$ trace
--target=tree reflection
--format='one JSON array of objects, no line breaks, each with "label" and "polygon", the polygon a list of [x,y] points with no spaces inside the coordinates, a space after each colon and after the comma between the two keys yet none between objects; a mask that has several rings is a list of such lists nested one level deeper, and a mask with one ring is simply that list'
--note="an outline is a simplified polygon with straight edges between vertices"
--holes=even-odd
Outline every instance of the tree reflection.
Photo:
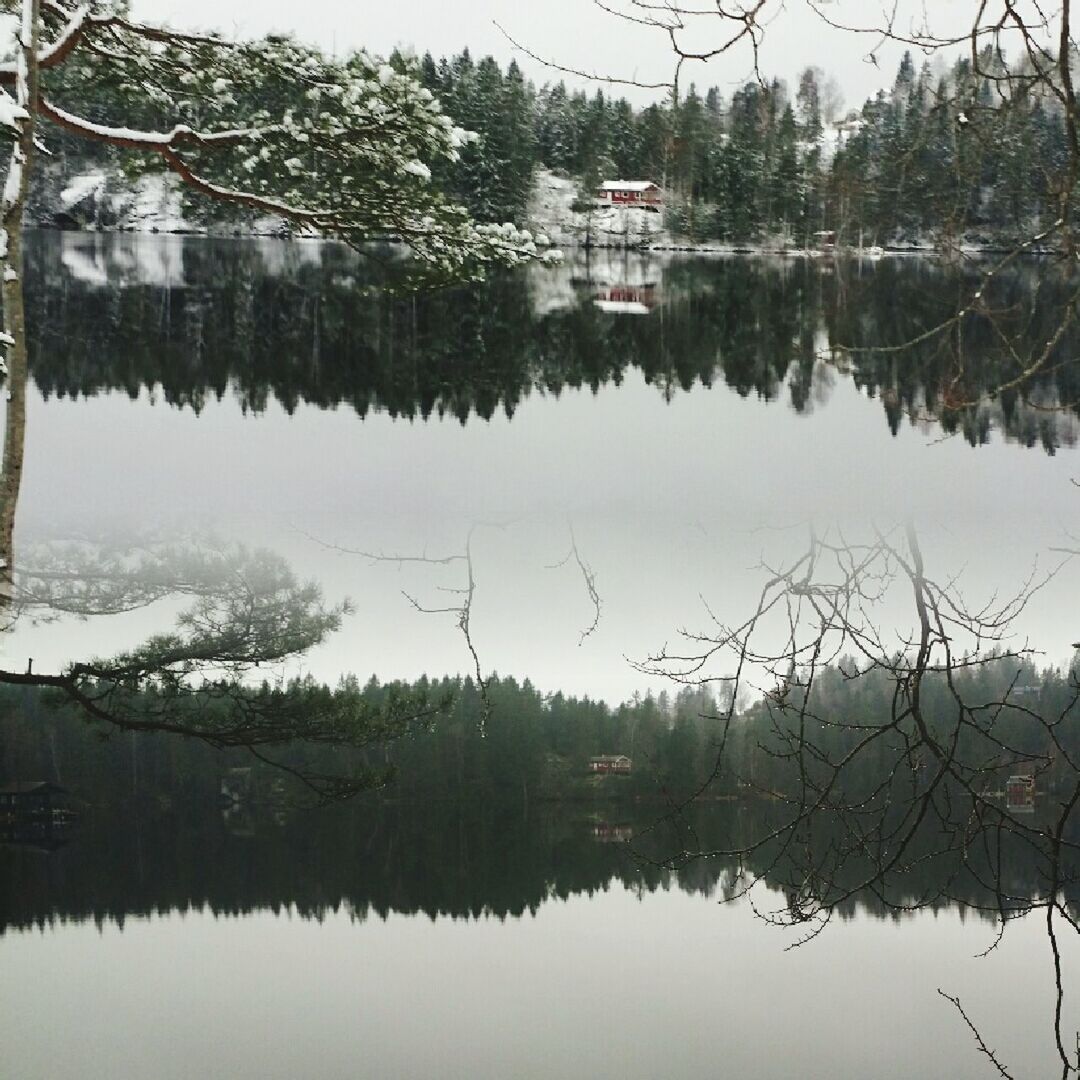
[{"label": "tree reflection", "polygon": [[[348,403],[363,417],[374,411],[407,418],[511,415],[531,395],[620,384],[634,369],[665,395],[717,383],[807,412],[822,405],[838,372],[880,403],[894,434],[903,422],[934,423],[977,446],[996,429],[1020,444],[1054,449],[1076,441],[1080,384],[1076,370],[1076,327],[1059,319],[1072,300],[1071,282],[1063,269],[1030,261],[1006,266],[986,284],[976,267],[907,259],[876,263],[793,260],[677,260],[623,253],[525,274],[496,276],[470,287],[406,298],[387,290],[392,272],[331,248],[274,248],[271,243],[38,237],[28,251],[32,309],[31,372],[41,392],[74,397],[108,390],[159,395],[169,404],[200,409],[209,401],[234,393],[246,410],[262,411],[273,398],[290,412],[303,402],[325,407]],[[637,288],[646,279],[652,284],[644,314],[613,313],[596,305],[595,297]]]},{"label": "tree reflection", "polygon": [[[781,565],[764,567],[766,578],[755,609],[737,624],[712,618],[710,628],[684,635],[684,645],[652,656],[643,667],[681,682],[719,681],[729,690],[712,771],[698,795],[720,781],[766,797],[781,809],[770,828],[711,850],[685,828],[682,848],[662,861],[670,867],[715,856],[738,864],[736,896],[751,893],[761,882],[782,883],[784,903],[760,910],[768,921],[797,930],[796,945],[816,937],[848,901],[868,893],[896,911],[916,911],[950,901],[978,907],[996,920],[1001,935],[1016,918],[1038,914],[1045,922],[1057,991],[1054,1037],[1064,1076],[1080,1067],[1062,1016],[1063,988],[1058,933],[1080,928],[1065,898],[1076,886],[1080,869],[1080,677],[1075,666],[1047,692],[1029,683],[1031,646],[1011,644],[1014,621],[1056,573],[1030,578],[1013,594],[972,605],[952,577],[937,580],[929,573],[916,529],[910,526],[856,543],[838,533],[811,533],[805,551]],[[1018,775],[1042,795],[1042,812],[1033,816],[1004,797]],[[759,679],[768,688],[758,703],[741,713],[734,704],[750,683]],[[1019,858],[1034,871],[1024,888],[1017,888],[1014,871]],[[972,901],[966,879],[976,880],[982,899]],[[678,820],[686,803],[670,812]]]}]

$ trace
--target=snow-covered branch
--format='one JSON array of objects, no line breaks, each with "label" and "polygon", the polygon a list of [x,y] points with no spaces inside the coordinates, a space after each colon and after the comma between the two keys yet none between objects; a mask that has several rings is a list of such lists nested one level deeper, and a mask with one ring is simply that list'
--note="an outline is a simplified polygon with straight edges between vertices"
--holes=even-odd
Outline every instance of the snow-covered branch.
[{"label": "snow-covered branch", "polygon": [[[392,65],[361,51],[339,61],[288,37],[272,36],[253,42],[227,42],[215,36],[185,34],[132,22],[119,14],[39,0],[48,42],[33,51],[44,84],[24,101],[0,95],[0,126],[16,126],[23,109],[68,135],[136,153],[124,163],[133,172],[169,169],[190,189],[209,198],[284,218],[302,227],[358,245],[380,238],[408,242],[431,277],[476,276],[486,264],[508,264],[543,257],[529,235],[507,226],[477,226],[462,209],[442,197],[431,167],[437,162],[453,162],[475,137],[453,122],[404,61]],[[24,56],[0,67],[0,86],[16,79]],[[109,102],[89,117],[80,106],[92,89],[94,100]]]},{"label": "snow-covered branch", "polygon": [[[192,34],[135,22],[115,14],[94,15],[89,5],[69,8],[52,0],[43,0],[41,7],[42,13],[60,22],[54,38],[37,51],[38,69],[45,70],[59,66],[95,31],[123,31],[146,40],[163,43],[228,47],[228,43],[223,39],[207,35]],[[14,85],[17,74],[17,61],[0,63],[0,85]]]},{"label": "snow-covered branch", "polygon": [[155,132],[98,124],[75,115],[41,97],[37,110],[40,115],[77,135],[105,142],[118,147],[162,152],[185,144],[206,146],[223,145],[260,137],[273,131],[273,127],[261,128],[242,128],[211,132],[199,132],[184,124],[178,124],[167,132]]}]

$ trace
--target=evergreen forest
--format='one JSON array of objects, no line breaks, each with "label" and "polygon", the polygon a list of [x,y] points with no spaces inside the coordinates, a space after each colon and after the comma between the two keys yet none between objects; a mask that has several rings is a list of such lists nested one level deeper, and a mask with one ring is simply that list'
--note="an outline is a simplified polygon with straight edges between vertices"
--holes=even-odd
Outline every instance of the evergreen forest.
[{"label": "evergreen forest", "polygon": [[[280,760],[310,771],[340,771],[344,762],[375,777],[377,798],[412,805],[471,802],[513,804],[640,802],[669,807],[690,798],[796,798],[804,779],[783,746],[800,718],[798,709],[780,708],[768,694],[734,708],[710,685],[682,686],[611,705],[599,699],[544,692],[528,681],[491,674],[482,686],[470,677],[423,678],[411,684],[381,683],[373,677],[358,692],[374,708],[396,695],[445,703],[432,723],[364,751],[348,751],[328,746],[294,743]],[[101,807],[122,807],[138,794],[156,801],[215,803],[221,780],[231,769],[255,766],[256,786],[264,801],[284,792],[281,772],[240,750],[219,751],[199,742],[155,734],[114,734],[70,706],[59,707],[39,690],[7,687],[0,696],[6,735],[0,750],[0,776],[44,777],[68,787],[77,800]],[[1076,667],[1038,669],[1031,661],[1005,657],[951,673],[925,677],[922,706],[931,730],[949,731],[955,707],[949,682],[970,700],[1003,701],[994,721],[994,737],[1032,759],[1026,771],[1038,770],[1043,793],[1069,789],[1069,757],[1079,752]],[[807,703],[822,723],[813,740],[822,757],[840,760],[869,724],[887,728],[896,684],[884,671],[847,679],[844,660],[818,674]],[[894,774],[901,730],[859,757],[859,767],[843,774],[849,797],[895,783],[903,791],[904,776]],[[633,769],[628,776],[591,774],[592,756],[628,755]],[[988,764],[980,783],[999,793],[1015,761]],[[1054,733],[1035,718],[1061,718]],[[153,692],[147,691],[146,709],[154,709]]]},{"label": "evergreen forest", "polygon": [[[970,58],[921,64],[906,54],[891,84],[857,108],[846,108],[829,74],[814,66],[803,71],[794,84],[750,81],[729,95],[689,85],[676,96],[640,108],[603,90],[587,92],[556,81],[534,86],[514,61],[504,68],[491,56],[476,60],[468,50],[449,58],[392,55],[391,64],[414,73],[454,120],[479,136],[463,147],[458,162],[433,162],[433,181],[481,221],[527,223],[530,196],[542,168],[575,179],[585,206],[602,179],[649,179],[666,192],[665,223],[674,235],[694,242],[761,243],[809,247],[825,232],[844,245],[1007,245],[1029,237],[1056,219],[1067,141],[1060,104],[1019,79],[1006,99],[992,76],[1005,58],[984,54],[976,77]],[[59,134],[30,203],[32,212],[41,223],[52,221],[65,177],[110,163],[121,169],[119,151]],[[121,90],[67,69],[48,78],[78,82],[58,90],[77,91],[89,119],[106,123],[117,115]],[[301,83],[280,82],[271,87],[249,87],[269,117],[280,112],[300,116],[313,107]],[[133,121],[152,130],[167,123],[167,105],[145,95]],[[188,209],[195,220],[238,215],[194,198]],[[317,185],[319,162],[312,160],[306,175]]]}]

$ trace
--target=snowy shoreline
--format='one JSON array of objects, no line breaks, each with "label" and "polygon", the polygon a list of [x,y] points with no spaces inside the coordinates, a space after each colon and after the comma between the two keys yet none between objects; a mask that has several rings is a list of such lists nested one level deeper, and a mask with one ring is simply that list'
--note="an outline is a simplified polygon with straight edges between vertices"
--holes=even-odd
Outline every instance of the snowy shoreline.
[{"label": "snowy shoreline", "polygon": [[[559,249],[586,252],[592,250],[689,254],[724,257],[747,256],[776,256],[793,259],[855,258],[872,261],[888,257],[983,258],[1015,252],[1016,245],[964,243],[947,249],[930,243],[861,247],[799,248],[777,239],[749,243],[711,242],[696,243],[672,234],[664,225],[662,215],[646,209],[611,207],[588,210],[579,209],[577,181],[542,169],[535,178],[527,213],[527,228]],[[237,239],[279,237],[289,239],[317,239],[292,232],[284,220],[266,215],[250,221],[194,222],[185,212],[182,188],[175,178],[161,175],[139,177],[133,184],[102,169],[65,178],[66,185],[37,207],[31,227],[88,234],[101,233],[195,236]],[[1033,248],[1024,255],[1039,257],[1050,253]]]}]

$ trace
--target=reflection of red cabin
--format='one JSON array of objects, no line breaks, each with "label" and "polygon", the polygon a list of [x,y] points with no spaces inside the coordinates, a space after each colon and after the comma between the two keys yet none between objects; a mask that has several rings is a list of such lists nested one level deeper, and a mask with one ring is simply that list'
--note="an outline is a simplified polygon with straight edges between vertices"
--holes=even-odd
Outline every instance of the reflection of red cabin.
[{"label": "reflection of red cabin", "polygon": [[619,302],[637,302],[653,308],[656,303],[656,287],[654,283],[639,285],[613,285],[601,289],[598,294],[598,298]]},{"label": "reflection of red cabin", "polygon": [[627,312],[639,314],[648,314],[659,302],[655,283],[645,283],[640,285],[624,284],[603,285],[597,288],[594,298],[595,303],[602,310],[614,312]]},{"label": "reflection of red cabin", "polygon": [[603,843],[623,843],[632,839],[634,829],[630,825],[601,822],[592,825],[592,834],[594,839]]},{"label": "reflection of red cabin", "polygon": [[602,755],[590,758],[588,771],[599,774],[630,774],[632,770],[632,764],[631,759],[624,755]]},{"label": "reflection of red cabin", "polygon": [[663,193],[660,187],[651,181],[631,181],[618,180],[603,182],[597,192],[597,200],[601,205],[639,207],[660,212],[663,205]]},{"label": "reflection of red cabin", "polygon": [[1028,811],[1034,809],[1035,789],[1035,780],[1034,776],[1014,775],[1008,778],[1006,785],[1006,808],[1013,811]]}]

